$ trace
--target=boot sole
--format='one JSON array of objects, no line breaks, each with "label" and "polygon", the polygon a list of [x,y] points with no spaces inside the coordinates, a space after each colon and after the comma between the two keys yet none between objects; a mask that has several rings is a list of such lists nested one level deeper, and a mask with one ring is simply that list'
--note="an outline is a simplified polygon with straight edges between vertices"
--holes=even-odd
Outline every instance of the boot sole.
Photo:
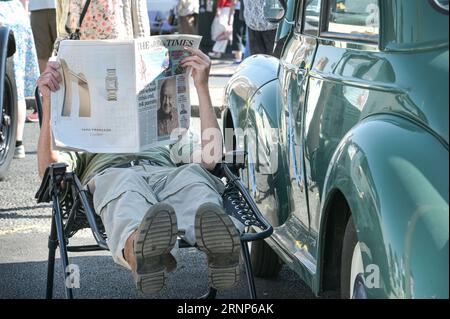
[{"label": "boot sole", "polygon": [[151,294],[159,292],[165,286],[166,274],[166,269],[164,261],[164,255],[170,253],[177,239],[177,223],[174,209],[169,205],[162,203],[158,203],[150,208],[146,214],[138,229],[138,234],[135,240],[134,249],[137,262],[137,270],[135,274],[135,281],[138,290],[145,294]]},{"label": "boot sole", "polygon": [[195,221],[196,239],[199,249],[207,254],[208,260],[208,277],[213,288],[220,289],[227,289],[233,287],[239,279],[240,273],[240,265],[239,261],[240,249],[240,236],[235,226],[229,217],[222,208],[216,205],[207,203],[200,206],[197,212]]}]

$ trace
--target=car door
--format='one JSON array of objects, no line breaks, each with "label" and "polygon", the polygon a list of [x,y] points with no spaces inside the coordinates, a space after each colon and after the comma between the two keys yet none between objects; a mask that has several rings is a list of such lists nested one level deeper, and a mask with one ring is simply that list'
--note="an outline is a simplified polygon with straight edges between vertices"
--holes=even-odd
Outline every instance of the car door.
[{"label": "car door", "polygon": [[[316,270],[316,266],[312,257],[309,253],[309,234],[310,220],[305,179],[304,152],[302,140],[305,95],[308,84],[308,73],[313,63],[318,42],[317,41],[321,2],[317,0],[298,1],[296,27],[287,41],[280,59],[279,82],[279,93],[283,109],[280,126],[285,127],[284,134],[289,181],[287,187],[289,195],[289,217],[284,224],[275,231],[274,238],[278,238],[285,248],[313,274]],[[304,18],[306,22],[302,23]]]},{"label": "car door", "polygon": [[392,84],[395,79],[391,65],[378,50],[379,26],[379,11],[378,0],[324,0],[323,5],[319,42],[308,82],[308,90],[304,104],[303,135],[305,174],[310,225],[310,251],[316,261],[319,249],[316,244],[323,230],[320,229],[322,210],[325,200],[323,192],[326,176],[332,157],[344,135],[363,117],[371,112],[372,108],[376,107],[376,101],[383,101],[386,105],[395,104],[393,96],[385,93],[386,89],[378,90],[377,86],[386,86]]}]

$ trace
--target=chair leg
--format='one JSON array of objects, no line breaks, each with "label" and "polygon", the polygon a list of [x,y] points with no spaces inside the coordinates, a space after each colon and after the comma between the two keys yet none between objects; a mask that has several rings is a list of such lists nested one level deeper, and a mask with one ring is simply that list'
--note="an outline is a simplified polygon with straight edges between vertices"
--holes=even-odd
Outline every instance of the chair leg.
[{"label": "chair leg", "polygon": [[56,224],[56,231],[58,239],[58,243],[60,248],[60,256],[62,263],[63,271],[65,280],[64,283],[66,294],[66,299],[73,299],[73,293],[72,288],[68,287],[66,282],[67,278],[67,267],[69,263],[67,252],[67,246],[65,240],[64,231],[64,227],[62,219],[61,209],[60,209],[58,200],[55,197],[53,201],[55,213],[54,216]]},{"label": "chair leg", "polygon": [[248,284],[250,293],[250,298],[252,299],[257,299],[255,283],[253,273],[251,262],[251,259],[248,246],[248,243],[241,240],[241,244],[244,257],[245,267]]},{"label": "chair leg", "polygon": [[53,285],[54,275],[55,255],[56,249],[58,245],[56,234],[56,230],[55,219],[56,218],[52,217],[50,235],[48,241],[48,248],[49,250],[48,259],[47,280],[46,299],[52,299],[53,297]]}]

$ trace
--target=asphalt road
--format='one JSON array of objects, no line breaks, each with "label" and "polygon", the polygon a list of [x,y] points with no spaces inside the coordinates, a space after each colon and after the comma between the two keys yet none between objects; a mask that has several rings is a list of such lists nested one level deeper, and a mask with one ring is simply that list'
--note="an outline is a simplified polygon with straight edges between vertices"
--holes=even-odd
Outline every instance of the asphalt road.
[{"label": "asphalt road", "polygon": [[[26,123],[24,143],[27,157],[22,160],[14,160],[11,165],[8,177],[0,183],[0,298],[45,298],[45,292],[47,257],[47,242],[50,226],[51,209],[49,205],[37,205],[34,196],[40,182],[37,173],[36,147],[39,130],[38,123]],[[70,263],[80,266],[80,289],[75,289],[75,298],[120,298],[131,299],[144,297],[136,292],[130,272],[114,263],[108,252],[96,252],[92,253],[73,253],[69,255]],[[178,265],[176,271],[170,274],[167,285],[155,298],[170,298],[189,299],[198,297],[208,290],[206,256],[193,248],[180,250],[177,257]],[[284,266],[278,277],[273,279],[255,279],[259,298],[313,298],[315,297],[294,272]],[[237,287],[219,292],[217,298],[243,299],[249,297],[245,273],[242,272],[241,279]],[[216,95],[225,84],[230,73],[215,67],[210,84]],[[57,260],[55,280],[55,298],[64,298],[62,267],[57,253]],[[71,244],[94,244],[90,231],[84,230],[71,239]]]}]

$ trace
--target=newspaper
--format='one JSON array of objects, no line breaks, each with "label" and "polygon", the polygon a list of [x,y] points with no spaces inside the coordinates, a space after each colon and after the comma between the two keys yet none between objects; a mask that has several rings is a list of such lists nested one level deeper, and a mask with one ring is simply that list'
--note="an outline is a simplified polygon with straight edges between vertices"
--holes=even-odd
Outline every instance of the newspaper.
[{"label": "newspaper", "polygon": [[184,47],[198,48],[201,40],[201,36],[179,35],[163,35],[124,41],[118,40],[85,40],[81,41],[67,40],[61,42],[57,59],[61,66],[60,72],[63,79],[60,90],[52,93],[52,129],[55,148],[62,150],[86,151],[96,153],[137,153],[154,146],[174,143],[179,138],[179,134],[189,128],[191,109],[189,93],[189,70],[179,64],[189,53]]}]

